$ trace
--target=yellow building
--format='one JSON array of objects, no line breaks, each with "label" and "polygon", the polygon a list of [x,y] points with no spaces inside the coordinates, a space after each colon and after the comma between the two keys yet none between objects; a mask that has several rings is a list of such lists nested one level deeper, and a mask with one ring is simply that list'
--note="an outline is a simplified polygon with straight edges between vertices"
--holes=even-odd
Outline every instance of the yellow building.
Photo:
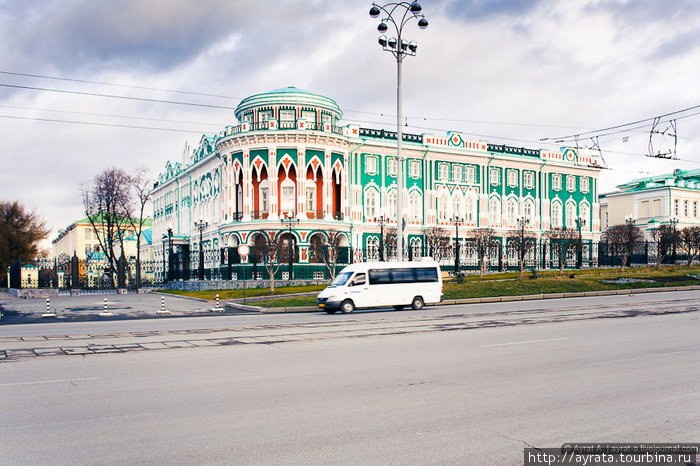
[{"label": "yellow building", "polygon": [[[66,257],[71,257],[75,254],[80,259],[86,259],[90,255],[96,253],[103,253],[99,243],[102,238],[102,223],[97,223],[99,237],[96,233],[89,219],[85,218],[71,224],[64,230],[60,231],[58,237],[52,241],[52,258]],[[136,256],[135,246],[135,242],[125,242],[126,256]],[[145,230],[151,227],[152,219],[145,219],[143,229]],[[127,237],[132,237],[135,233],[132,228],[128,228],[124,234]],[[129,246],[133,246],[133,251],[129,250]]]}]

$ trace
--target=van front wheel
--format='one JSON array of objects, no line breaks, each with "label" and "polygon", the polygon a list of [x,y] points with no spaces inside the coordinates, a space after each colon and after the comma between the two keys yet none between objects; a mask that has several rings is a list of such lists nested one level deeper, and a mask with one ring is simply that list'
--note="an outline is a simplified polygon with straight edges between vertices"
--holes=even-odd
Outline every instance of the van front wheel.
[{"label": "van front wheel", "polygon": [[354,311],[355,307],[352,301],[350,300],[346,300],[342,302],[340,306],[340,310],[344,313],[351,313]]},{"label": "van front wheel", "polygon": [[411,306],[414,310],[418,310],[423,308],[424,306],[424,302],[422,298],[423,297],[418,296],[413,298],[413,302],[412,300]]}]

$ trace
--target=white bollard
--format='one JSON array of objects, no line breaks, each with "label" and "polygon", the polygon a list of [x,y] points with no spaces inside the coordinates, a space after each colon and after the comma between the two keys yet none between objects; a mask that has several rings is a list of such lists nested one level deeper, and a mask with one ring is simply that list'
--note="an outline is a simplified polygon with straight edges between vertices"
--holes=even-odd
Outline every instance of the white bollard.
[{"label": "white bollard", "polygon": [[46,299],[46,306],[45,313],[40,317],[45,318],[55,318],[56,316],[56,314],[51,312],[50,309],[50,299],[48,296]]},{"label": "white bollard", "polygon": [[99,314],[100,317],[112,317],[114,316],[113,313],[109,312],[107,309],[107,298],[105,297],[103,301],[104,305],[103,303],[104,308],[102,313]]},{"label": "white bollard", "polygon": [[170,314],[170,311],[166,310],[165,307],[165,303],[164,298],[165,297],[161,296],[161,309],[156,312],[157,315],[166,315]]},{"label": "white bollard", "polygon": [[220,306],[220,301],[219,294],[216,294],[216,303],[215,307],[210,310],[212,312],[223,312],[226,310],[222,308]]}]

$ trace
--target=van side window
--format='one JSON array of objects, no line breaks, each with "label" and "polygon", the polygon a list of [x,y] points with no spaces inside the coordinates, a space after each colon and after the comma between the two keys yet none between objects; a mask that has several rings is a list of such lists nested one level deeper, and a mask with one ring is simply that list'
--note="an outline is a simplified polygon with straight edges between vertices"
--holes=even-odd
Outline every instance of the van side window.
[{"label": "van side window", "polygon": [[431,268],[426,267],[426,268],[415,268],[417,282],[438,282],[438,274],[437,269],[433,267]]},{"label": "van side window", "polygon": [[353,286],[364,285],[366,281],[366,277],[364,273],[360,273],[355,276],[349,286]]},{"label": "van side window", "polygon": [[391,271],[388,269],[374,269],[369,271],[369,281],[371,285],[383,284],[387,284],[392,283],[391,278]]}]

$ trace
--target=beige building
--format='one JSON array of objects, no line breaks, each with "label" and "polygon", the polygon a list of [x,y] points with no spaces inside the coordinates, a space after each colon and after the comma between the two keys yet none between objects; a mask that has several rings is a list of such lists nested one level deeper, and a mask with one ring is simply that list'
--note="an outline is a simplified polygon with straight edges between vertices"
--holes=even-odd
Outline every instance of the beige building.
[{"label": "beige building", "polygon": [[[52,258],[58,258],[62,256],[72,257],[74,254],[80,259],[85,259],[90,255],[96,253],[101,254],[100,240],[88,218],[84,218],[71,224],[64,230],[60,231],[58,237],[52,241]],[[131,242],[127,242],[126,251],[126,256],[136,256],[135,241]],[[144,230],[150,228],[152,223],[152,219],[148,218],[144,224]],[[134,232],[129,228],[126,233],[127,236],[133,236]],[[128,248],[133,242],[133,252]]]},{"label": "beige building", "polygon": [[673,220],[678,222],[678,228],[700,225],[700,170],[690,170],[686,171],[678,169],[672,173],[637,179],[617,186],[620,191],[600,195],[601,230],[605,231],[608,227],[623,224],[629,219],[634,220],[635,224],[643,230],[647,230],[650,221],[654,220],[660,224],[668,224]]}]

